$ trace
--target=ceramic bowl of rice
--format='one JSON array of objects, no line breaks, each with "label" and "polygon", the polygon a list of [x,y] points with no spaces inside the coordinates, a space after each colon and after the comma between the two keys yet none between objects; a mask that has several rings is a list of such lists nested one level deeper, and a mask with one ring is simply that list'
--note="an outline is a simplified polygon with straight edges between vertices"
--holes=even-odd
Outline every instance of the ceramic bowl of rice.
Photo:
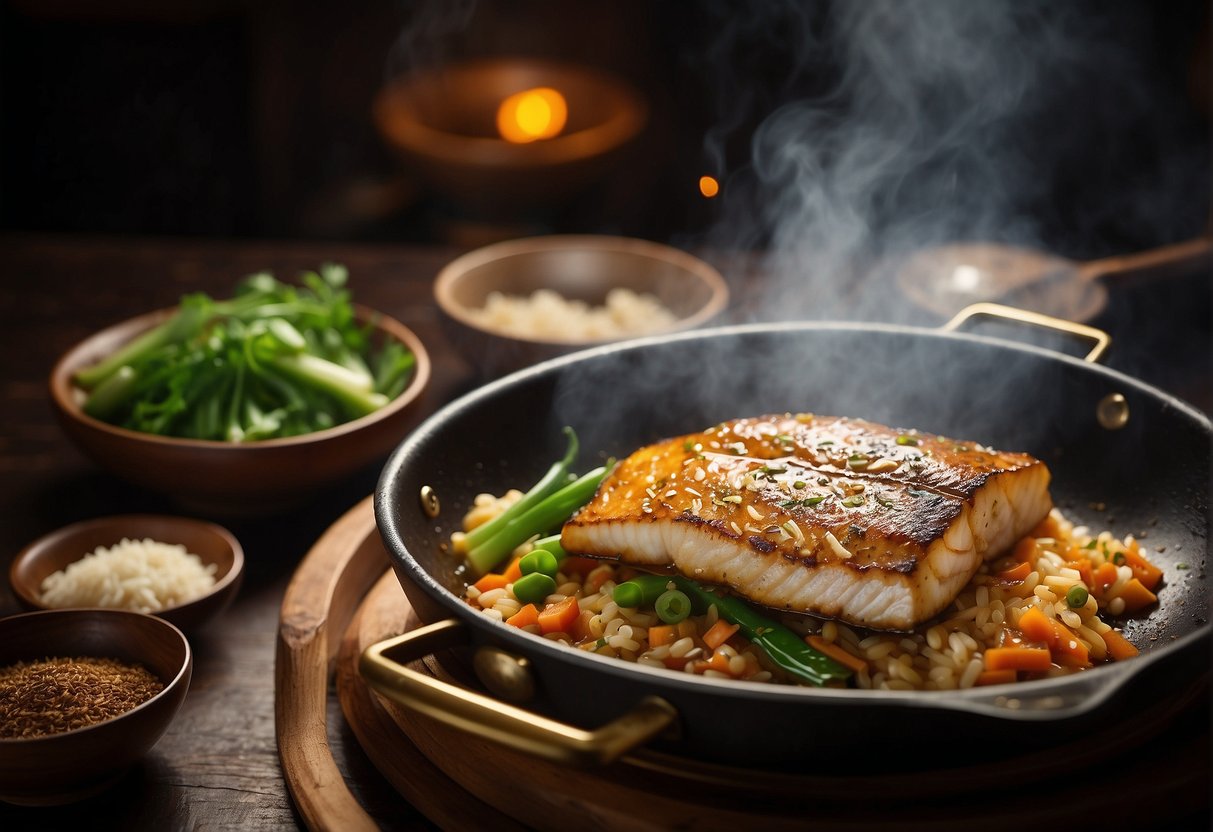
[{"label": "ceramic bowl of rice", "polygon": [[437,276],[433,291],[447,335],[471,365],[489,378],[590,346],[637,337],[687,330],[705,325],[722,313],[728,305],[729,290],[721,274],[705,261],[672,247],[640,239],[595,235],[556,235],[509,240],[471,251],[448,264]]},{"label": "ceramic bowl of rice", "polygon": [[25,547],[12,562],[9,580],[18,599],[27,609],[107,608],[156,615],[187,631],[195,630],[222,612],[234,598],[242,579],[244,559],[241,545],[227,529],[212,523],[185,517],[161,515],[118,515],[78,522],[50,533]]}]

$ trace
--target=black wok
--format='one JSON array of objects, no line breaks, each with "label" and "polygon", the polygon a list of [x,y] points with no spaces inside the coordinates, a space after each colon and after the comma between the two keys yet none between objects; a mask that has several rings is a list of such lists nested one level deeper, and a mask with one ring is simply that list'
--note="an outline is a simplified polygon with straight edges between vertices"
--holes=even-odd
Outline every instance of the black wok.
[{"label": "black wok", "polygon": [[[375,501],[377,523],[401,583],[424,621],[450,620],[405,645],[381,644],[364,655],[363,672],[377,689],[424,712],[551,757],[608,759],[641,742],[698,759],[754,766],[909,766],[956,754],[953,737],[967,738],[965,754],[1007,755],[1007,744],[1060,742],[1190,693],[1206,675],[1209,662],[1208,587],[1206,575],[1211,425],[1205,417],[1175,398],[1107,368],[1046,350],[975,335],[888,326],[787,324],[731,327],[592,350],[534,367],[478,389],[437,412],[396,449],[382,473]],[[855,416],[1034,454],[1050,464],[1055,502],[1076,522],[1139,536],[1167,574],[1158,607],[1146,618],[1125,622],[1126,635],[1143,650],[1140,657],[1064,678],[962,691],[906,693],[785,687],[690,677],[570,650],[490,620],[464,603],[458,562],[442,546],[476,493],[530,485],[563,450],[562,425],[573,425],[581,437],[583,471],[606,455],[623,456],[643,444],[739,416],[787,411]],[[394,664],[458,642],[470,644],[478,673],[496,694],[494,700],[434,688],[394,673]],[[559,727],[532,712],[591,729],[615,719],[595,735]],[[500,703],[502,698],[522,701],[527,713]],[[549,730],[570,735],[553,742]]]}]

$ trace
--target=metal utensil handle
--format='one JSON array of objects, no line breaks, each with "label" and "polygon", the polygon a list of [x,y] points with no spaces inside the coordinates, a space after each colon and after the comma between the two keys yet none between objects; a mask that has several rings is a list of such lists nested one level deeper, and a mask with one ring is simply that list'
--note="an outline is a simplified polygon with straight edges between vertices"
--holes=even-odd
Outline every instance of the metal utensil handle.
[{"label": "metal utensil handle", "polygon": [[573,727],[407,668],[404,663],[468,642],[466,627],[456,619],[448,619],[369,646],[360,657],[360,672],[371,687],[395,703],[477,736],[560,763],[584,766],[608,763],[659,734],[677,719],[677,712],[667,701],[655,696],[646,696],[628,713],[592,731]]},{"label": "metal utensil handle", "polygon": [[945,331],[958,331],[963,324],[976,317],[988,317],[1016,322],[1048,329],[1079,338],[1092,340],[1096,344],[1083,359],[1088,362],[1096,363],[1104,356],[1111,344],[1111,335],[1097,328],[1040,313],[989,302],[981,302],[965,307],[940,328]]}]

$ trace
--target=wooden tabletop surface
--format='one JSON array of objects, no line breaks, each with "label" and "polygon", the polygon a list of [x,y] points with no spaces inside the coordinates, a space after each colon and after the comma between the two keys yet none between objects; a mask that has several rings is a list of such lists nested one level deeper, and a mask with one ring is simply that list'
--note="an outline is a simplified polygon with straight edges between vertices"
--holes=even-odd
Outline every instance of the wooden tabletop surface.
[{"label": "wooden tabletop surface", "polygon": [[[202,290],[222,297],[245,274],[266,268],[285,278],[329,260],[346,263],[357,301],[392,315],[414,330],[430,351],[434,375],[416,415],[417,420],[478,382],[444,336],[429,292],[434,275],[459,251],[447,248],[349,244],[210,241],[34,235],[0,237],[4,287],[0,295],[0,383],[4,405],[0,412],[0,570],[28,542],[65,524],[95,516],[132,512],[182,513],[164,498],[117,481],[82,456],[58,429],[45,385],[52,364],[68,348],[96,330],[142,312],[175,304],[184,292]],[[373,466],[290,513],[249,520],[223,520],[244,544],[248,570],[240,594],[225,616],[192,638],[196,661],[193,682],[182,711],[148,757],[110,792],[76,806],[34,810],[0,805],[0,829],[64,828],[70,823],[97,829],[201,829],[296,828],[299,823],[281,777],[274,737],[273,664],[280,601],[296,566],[322,531],[373,489],[378,470]],[[334,756],[357,796],[378,820],[393,828],[425,828],[428,822],[391,792],[344,727],[335,702],[329,712]],[[1179,334],[1197,348],[1181,373],[1170,363],[1152,379],[1137,365],[1124,367],[1209,411],[1207,312],[1191,332]],[[21,611],[5,581],[0,588],[0,616]]]}]

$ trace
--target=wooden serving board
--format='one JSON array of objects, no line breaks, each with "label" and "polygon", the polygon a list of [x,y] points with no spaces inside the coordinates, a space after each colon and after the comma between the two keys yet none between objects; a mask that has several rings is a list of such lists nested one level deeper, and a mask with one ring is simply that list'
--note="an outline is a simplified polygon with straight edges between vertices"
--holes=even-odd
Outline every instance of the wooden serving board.
[{"label": "wooden serving board", "polygon": [[[337,693],[346,721],[373,763],[403,798],[441,828],[566,829],[571,822],[600,829],[692,828],[734,830],[758,823],[771,830],[812,827],[825,830],[888,829],[1023,829],[1025,824],[1114,818],[1112,827],[1187,818],[1207,807],[1207,722],[1188,725],[1201,710],[1175,696],[1136,722],[1065,747],[1049,746],[1046,736],[1034,749],[998,762],[946,770],[871,776],[860,772],[837,772],[827,776],[736,769],[643,751],[601,769],[571,769],[507,749],[404,709],[370,691],[356,669],[365,647],[421,624],[387,563],[368,499],[353,509],[321,538],[298,570],[284,601],[276,691],[280,755],[290,791],[309,828],[372,829],[374,824],[350,794],[328,752],[323,723],[330,668],[335,672]],[[461,665],[449,656],[431,656],[413,668],[462,684],[469,680]],[[965,759],[964,743],[980,743],[980,737],[940,738],[958,746],[958,761]]]}]

